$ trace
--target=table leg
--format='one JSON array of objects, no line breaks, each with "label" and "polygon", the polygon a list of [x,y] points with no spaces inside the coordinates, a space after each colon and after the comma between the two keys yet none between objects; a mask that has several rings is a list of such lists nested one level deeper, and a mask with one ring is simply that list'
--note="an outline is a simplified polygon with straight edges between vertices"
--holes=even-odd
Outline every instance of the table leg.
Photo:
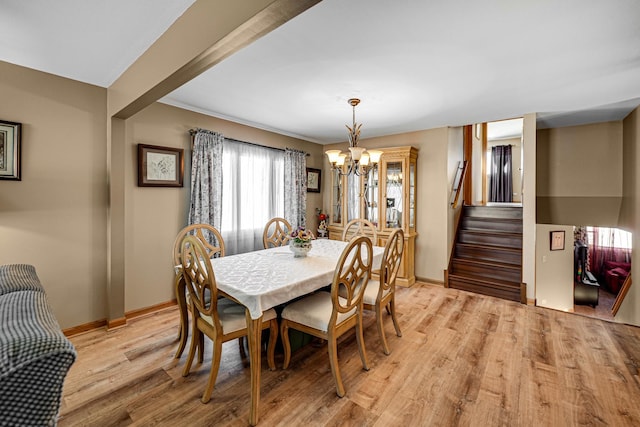
[{"label": "table leg", "polygon": [[262,316],[257,319],[252,319],[248,310],[246,310],[246,320],[248,331],[248,342],[250,357],[251,381],[251,399],[250,418],[249,422],[251,426],[256,426],[258,422],[259,414],[260,386],[261,362],[261,332]]}]

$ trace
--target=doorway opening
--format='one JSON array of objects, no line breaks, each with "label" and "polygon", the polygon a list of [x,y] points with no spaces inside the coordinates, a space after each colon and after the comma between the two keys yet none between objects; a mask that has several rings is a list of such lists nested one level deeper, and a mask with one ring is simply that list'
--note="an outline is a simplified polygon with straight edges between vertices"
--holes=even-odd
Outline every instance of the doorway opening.
[{"label": "doorway opening", "polygon": [[472,164],[481,166],[471,168],[472,204],[477,205],[502,206],[522,206],[523,149],[523,117],[477,124],[473,125],[471,156]]},{"label": "doorway opening", "polygon": [[[631,270],[632,242],[632,234],[616,228],[589,226],[574,226],[574,313],[606,320],[613,320],[614,316],[612,309],[616,301]],[[597,305],[592,304],[588,292],[597,292]]]}]

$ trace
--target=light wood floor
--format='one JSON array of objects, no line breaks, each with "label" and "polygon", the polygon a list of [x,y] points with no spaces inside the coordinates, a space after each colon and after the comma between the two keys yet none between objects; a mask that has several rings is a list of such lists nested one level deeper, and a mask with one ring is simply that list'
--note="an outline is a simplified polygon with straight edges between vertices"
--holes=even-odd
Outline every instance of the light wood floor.
[{"label": "light wood floor", "polygon": [[[307,346],[293,354],[290,369],[270,372],[263,360],[260,415],[260,425],[307,426],[343,425],[366,426],[564,426],[581,425],[640,426],[640,328],[633,327],[419,283],[411,289],[398,289],[398,308],[403,336],[396,338],[390,318],[386,323],[386,332],[392,352],[389,357],[382,353],[372,315],[366,315],[365,338],[371,369],[363,372],[354,335],[348,334],[339,346],[339,358],[347,396],[337,398],[325,347]],[[178,312],[172,308],[133,320],[122,330],[89,332],[72,338],[79,355],[65,383],[60,426],[243,426],[249,423],[249,362],[240,358],[237,341],[225,343],[220,371],[211,402],[205,405],[199,400],[206,383],[212,348],[208,342],[204,365],[196,365],[190,377],[180,376],[186,355],[176,362],[173,357],[177,344]],[[282,356],[278,354],[277,363],[281,366]]]}]

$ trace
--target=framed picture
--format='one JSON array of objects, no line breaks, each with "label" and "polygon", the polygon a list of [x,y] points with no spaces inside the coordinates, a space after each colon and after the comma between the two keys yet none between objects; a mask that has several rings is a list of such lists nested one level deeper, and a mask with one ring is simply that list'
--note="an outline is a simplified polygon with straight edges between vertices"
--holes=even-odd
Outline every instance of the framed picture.
[{"label": "framed picture", "polygon": [[153,187],[183,187],[184,162],[184,149],[141,144],[138,144],[138,186]]},{"label": "framed picture", "polygon": [[0,179],[9,180],[21,180],[21,123],[12,122],[0,120]]},{"label": "framed picture", "polygon": [[307,178],[307,192],[314,192],[319,193],[321,184],[321,169],[306,168]]},{"label": "framed picture", "polygon": [[565,244],[565,231],[551,231],[550,234],[550,251],[564,250]]}]

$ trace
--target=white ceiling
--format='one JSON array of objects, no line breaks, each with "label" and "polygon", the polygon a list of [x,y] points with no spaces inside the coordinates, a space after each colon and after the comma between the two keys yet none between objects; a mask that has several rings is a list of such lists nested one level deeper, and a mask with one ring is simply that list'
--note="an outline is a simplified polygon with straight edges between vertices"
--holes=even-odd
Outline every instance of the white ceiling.
[{"label": "white ceiling", "polygon": [[[326,0],[235,54],[161,100],[166,103],[320,143],[346,140],[345,124],[351,123],[351,109],[346,100],[355,96],[363,99],[356,111],[356,121],[363,123],[362,138],[447,126],[453,126],[511,118],[538,111],[540,128],[621,119],[640,103],[640,2],[636,0],[547,0],[523,1],[487,0],[480,2],[457,0]],[[107,88],[194,1],[190,0],[0,0],[0,60],[56,74]]]}]

